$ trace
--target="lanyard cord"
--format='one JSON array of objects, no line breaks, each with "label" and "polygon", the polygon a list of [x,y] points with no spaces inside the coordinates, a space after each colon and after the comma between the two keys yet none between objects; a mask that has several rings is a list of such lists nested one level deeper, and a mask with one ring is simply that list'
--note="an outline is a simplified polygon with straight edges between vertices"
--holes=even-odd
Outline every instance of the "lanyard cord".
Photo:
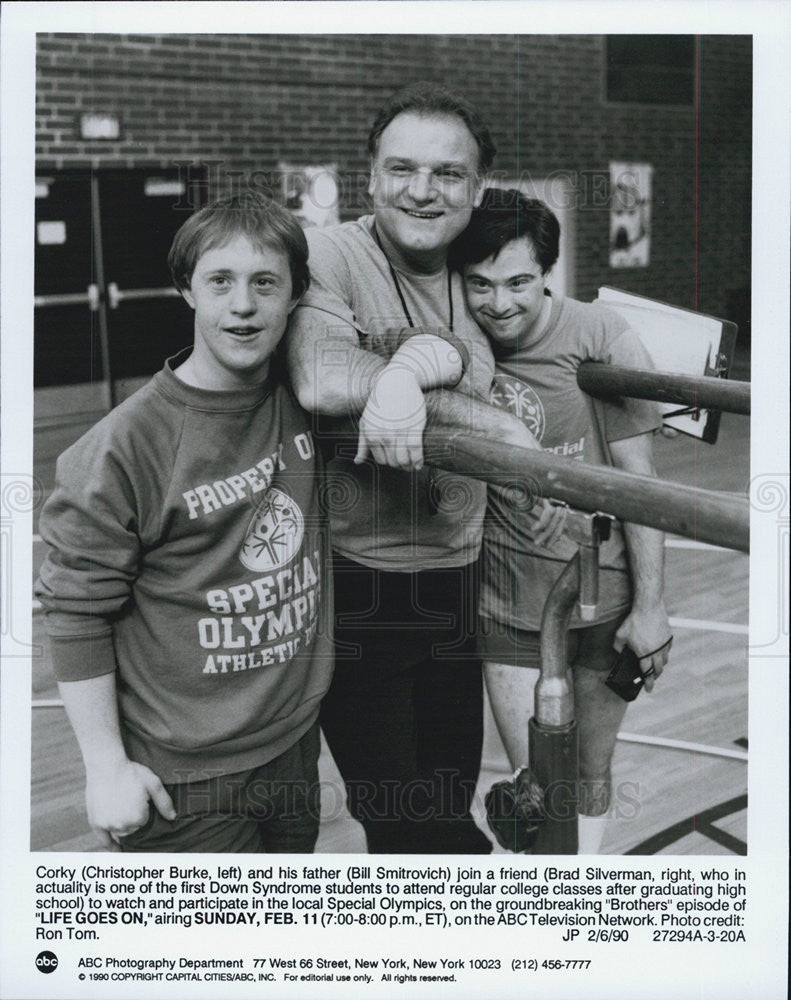
[{"label": "lanyard cord", "polygon": [[[414,328],[415,326],[407,305],[397,274],[390,260],[381,243],[375,223],[373,229],[374,238],[388,265],[393,282],[402,306],[405,317],[410,328]],[[433,515],[438,514],[440,497],[440,489],[437,483],[433,466],[428,466],[428,477],[426,494],[429,513]],[[454,327],[454,309],[453,305],[451,271],[447,268],[448,284],[449,329],[452,334]]]},{"label": "lanyard cord", "polygon": [[[374,224],[373,231],[374,238],[386,261],[407,322],[410,328],[414,328],[415,324],[409,310],[396,272],[390,260],[381,243],[378,232]],[[454,309],[452,293],[452,279],[449,267],[447,270],[447,285],[449,320],[449,330],[452,334],[454,330]]]}]

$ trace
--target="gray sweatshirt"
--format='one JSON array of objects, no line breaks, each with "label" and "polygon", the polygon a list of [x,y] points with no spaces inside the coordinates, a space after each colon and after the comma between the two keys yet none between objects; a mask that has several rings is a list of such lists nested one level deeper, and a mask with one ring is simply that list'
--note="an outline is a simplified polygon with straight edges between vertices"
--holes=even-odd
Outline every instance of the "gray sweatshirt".
[{"label": "gray sweatshirt", "polygon": [[319,462],[304,414],[286,387],[274,381],[254,389],[231,392],[205,391],[181,383],[168,363],[149,383],[109,414],[58,459],[56,489],[43,510],[39,530],[50,548],[35,591],[45,610],[56,676],[61,681],[79,680],[115,671],[123,735],[128,755],[171,783],[245,770],[268,762],[297,741],[315,720],[332,672],[332,609],[328,527],[318,496]]}]

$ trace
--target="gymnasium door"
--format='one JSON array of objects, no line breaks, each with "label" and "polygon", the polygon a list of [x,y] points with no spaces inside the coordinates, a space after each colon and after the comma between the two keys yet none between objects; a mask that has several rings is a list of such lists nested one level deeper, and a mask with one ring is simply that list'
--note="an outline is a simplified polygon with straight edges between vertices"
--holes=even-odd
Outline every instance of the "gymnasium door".
[{"label": "gymnasium door", "polygon": [[186,218],[205,201],[204,178],[195,171],[186,176],[176,170],[61,171],[36,180],[35,326],[34,367],[37,427],[58,420],[63,424],[93,422],[161,366],[164,359],[191,342],[192,314],[173,287],[165,260],[174,234]]}]

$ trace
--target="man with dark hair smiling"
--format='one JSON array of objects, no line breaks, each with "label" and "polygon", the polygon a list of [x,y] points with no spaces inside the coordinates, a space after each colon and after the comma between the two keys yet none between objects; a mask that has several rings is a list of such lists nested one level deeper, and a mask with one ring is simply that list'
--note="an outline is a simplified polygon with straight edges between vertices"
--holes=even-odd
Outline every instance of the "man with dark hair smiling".
[{"label": "man with dark hair smiling", "polygon": [[[480,661],[474,649],[476,573],[486,493],[484,484],[423,467],[422,436],[428,409],[436,418],[530,447],[533,438],[519,422],[487,404],[493,371],[491,349],[466,307],[459,276],[445,266],[448,246],[467,224],[495,150],[487,128],[466,100],[430,84],[419,84],[397,94],[378,114],[370,133],[372,215],[325,230],[309,230],[312,285],[293,318],[289,339],[291,376],[302,406],[320,415],[360,419],[357,449],[339,444],[328,466],[336,593],[336,673],[320,717],[328,743],[346,783],[350,811],[364,825],[371,853],[488,853],[490,844],[471,818],[470,806],[479,768],[482,739],[482,687]],[[455,393],[423,394],[437,386],[455,386]]]},{"label": "man with dark hair smiling", "polygon": [[[467,228],[450,250],[451,263],[463,273],[466,298],[471,312],[491,340],[496,366],[492,401],[521,418],[545,451],[652,476],[652,431],[662,424],[656,404],[630,399],[604,405],[577,388],[576,373],[580,362],[593,361],[639,368],[653,367],[638,337],[619,316],[596,304],[585,304],[550,293],[546,282],[559,254],[560,225],[549,207],[514,190],[488,189]],[[593,623],[572,619],[568,646],[580,743],[580,853],[597,853],[610,803],[610,763],[626,703],[604,684],[617,652],[628,645],[637,656],[649,692],[662,671],[669,653],[669,627],[663,601],[663,533],[635,524],[616,525],[600,552],[600,600]],[[479,648],[483,657],[487,688],[501,735],[514,768],[528,764],[528,718],[532,715],[533,687],[540,664],[539,632],[545,599],[576,546],[565,537],[537,538],[500,488],[491,485],[483,545]]]}]

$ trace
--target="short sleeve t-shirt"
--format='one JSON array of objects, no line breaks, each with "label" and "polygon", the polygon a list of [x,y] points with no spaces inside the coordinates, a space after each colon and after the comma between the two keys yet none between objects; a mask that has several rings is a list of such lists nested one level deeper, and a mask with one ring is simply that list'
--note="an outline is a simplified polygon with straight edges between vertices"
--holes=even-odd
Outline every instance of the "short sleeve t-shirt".
[{"label": "short sleeve t-shirt", "polygon": [[[513,413],[524,422],[545,451],[596,465],[612,465],[608,443],[654,430],[662,424],[659,409],[651,402],[629,399],[604,403],[589,396],[577,386],[577,368],[582,362],[593,361],[636,368],[654,367],[640,340],[623,319],[603,307],[554,296],[549,322],[536,341],[514,352],[495,355],[496,367],[490,402]],[[480,616],[530,631],[539,629],[544,602],[564,565],[576,552],[576,544],[564,536],[551,550],[535,545],[520,531],[518,513],[503,491],[491,485],[483,546],[483,576]],[[631,605],[631,586],[621,525],[615,524],[609,540],[600,546],[600,596],[595,622],[608,621]],[[580,621],[575,610],[571,627],[589,625]]]},{"label": "short sleeve t-shirt", "polygon": [[[370,463],[354,465],[352,454],[337,452],[327,465],[333,547],[349,559],[374,568],[395,571],[412,571],[465,565],[478,557],[486,499],[486,484],[438,470],[404,471]],[[299,332],[300,323],[313,319],[318,311],[330,328],[335,321],[342,332],[354,327],[361,347],[389,358],[397,346],[392,333],[409,325],[387,259],[373,236],[373,215],[358,220],[322,230],[307,229],[311,285],[292,318],[292,331]],[[397,269],[399,285],[413,323],[429,332],[448,331],[452,302],[453,336],[464,344],[469,358],[466,370],[455,390],[487,401],[494,369],[489,343],[468,312],[459,275],[452,273],[450,287],[446,268],[430,276]],[[334,363],[330,352],[316,363],[325,367]]]}]

